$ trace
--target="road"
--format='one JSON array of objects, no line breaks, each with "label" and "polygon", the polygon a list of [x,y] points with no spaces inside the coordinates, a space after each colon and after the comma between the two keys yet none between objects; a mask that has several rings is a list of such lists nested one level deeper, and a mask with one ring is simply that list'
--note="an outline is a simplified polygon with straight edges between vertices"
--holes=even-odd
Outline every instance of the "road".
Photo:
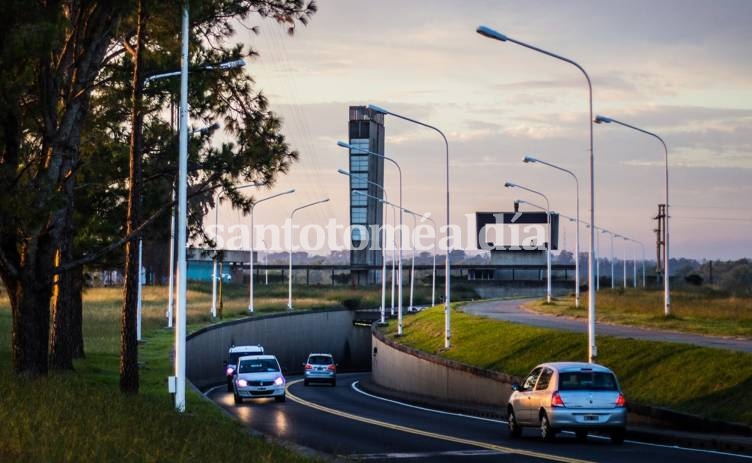
[{"label": "road", "polygon": [[578,442],[573,435],[561,434],[553,444],[540,441],[536,429],[526,429],[521,439],[507,438],[505,422],[433,411],[375,397],[358,390],[357,383],[368,374],[340,374],[336,388],[326,385],[305,387],[299,378],[288,378],[288,394],[286,403],[277,403],[270,399],[259,399],[234,406],[232,394],[219,387],[205,393],[208,397],[248,426],[267,435],[340,457],[369,461],[405,460],[411,462],[531,462],[553,461],[558,462],[674,462],[752,462],[752,456],[711,451],[693,450],[628,441],[623,445],[612,445],[609,439],[591,435],[586,442]]},{"label": "road", "polygon": [[[556,316],[536,313],[523,309],[520,305],[531,300],[496,300],[467,304],[461,309],[466,312],[491,318],[535,326],[585,333],[587,332],[587,320]],[[637,339],[691,344],[700,346],[732,350],[752,353],[752,340],[707,336],[626,326],[596,323],[596,336],[602,335]]]}]

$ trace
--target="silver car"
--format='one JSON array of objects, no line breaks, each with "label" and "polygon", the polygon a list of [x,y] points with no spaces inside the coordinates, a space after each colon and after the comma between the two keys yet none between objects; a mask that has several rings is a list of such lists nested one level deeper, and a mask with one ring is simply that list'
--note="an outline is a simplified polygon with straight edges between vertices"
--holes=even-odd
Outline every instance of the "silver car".
[{"label": "silver car", "polygon": [[321,353],[310,353],[304,365],[304,385],[307,386],[312,382],[328,382],[332,386],[336,386],[336,371],[337,367],[331,354]]},{"label": "silver car", "polygon": [[585,440],[589,431],[605,432],[609,434],[613,443],[620,444],[624,441],[627,419],[626,401],[615,375],[611,370],[601,365],[576,362],[555,362],[542,364],[534,368],[525,379],[522,385],[514,384],[507,408],[509,432],[511,437],[520,437],[523,427],[538,427],[542,438],[549,441],[554,439],[556,433],[562,430],[574,431],[578,439]]},{"label": "silver car", "polygon": [[234,404],[240,404],[244,398],[254,398],[273,397],[278,402],[285,402],[285,386],[286,382],[277,359],[272,355],[254,355],[239,357],[237,368],[233,380]]}]

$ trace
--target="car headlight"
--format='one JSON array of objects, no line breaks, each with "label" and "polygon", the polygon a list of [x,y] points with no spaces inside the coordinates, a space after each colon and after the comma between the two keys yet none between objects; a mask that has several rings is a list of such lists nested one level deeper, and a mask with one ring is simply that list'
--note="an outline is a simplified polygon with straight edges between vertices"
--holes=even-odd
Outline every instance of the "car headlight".
[{"label": "car headlight", "polygon": [[284,385],[285,381],[284,377],[280,376],[275,379],[274,382],[275,385],[278,386]]},{"label": "car headlight", "polygon": [[237,386],[240,387],[246,387],[248,384],[246,380],[242,379],[238,379],[237,382]]}]

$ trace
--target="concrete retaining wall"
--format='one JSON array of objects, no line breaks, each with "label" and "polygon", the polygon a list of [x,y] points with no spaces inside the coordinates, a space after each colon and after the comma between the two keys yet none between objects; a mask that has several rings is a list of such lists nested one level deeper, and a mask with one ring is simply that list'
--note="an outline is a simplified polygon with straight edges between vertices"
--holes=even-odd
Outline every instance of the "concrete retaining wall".
[{"label": "concrete retaining wall", "polygon": [[472,407],[494,407],[502,412],[511,393],[511,384],[519,379],[501,373],[477,368],[412,349],[385,338],[382,332],[373,329],[372,346],[372,381],[383,387],[434,401],[450,402],[458,406],[466,405]]},{"label": "concrete retaining wall", "polygon": [[371,333],[369,327],[353,327],[354,312],[346,310],[296,312],[252,317],[206,327],[188,336],[186,343],[186,377],[199,388],[221,383],[225,380],[223,362],[231,345],[261,344],[266,352],[277,356],[282,367],[290,373],[302,372],[302,364],[310,352],[325,352],[333,354],[341,370],[366,370],[370,369]]}]

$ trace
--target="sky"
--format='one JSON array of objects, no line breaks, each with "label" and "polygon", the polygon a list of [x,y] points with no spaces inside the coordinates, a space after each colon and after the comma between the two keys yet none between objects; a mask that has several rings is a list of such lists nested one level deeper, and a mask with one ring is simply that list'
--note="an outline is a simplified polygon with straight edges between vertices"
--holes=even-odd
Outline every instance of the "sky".
[{"label": "sky", "polygon": [[[602,114],[661,135],[669,149],[671,257],[726,260],[752,256],[752,26],[752,2],[744,0],[630,0],[522,1],[450,0],[382,1],[318,0],[319,9],[307,27],[298,27],[293,37],[272,21],[250,18],[244,23],[259,27],[258,35],[239,27],[236,39],[260,54],[245,66],[283,121],[283,132],[301,160],[269,190],[255,192],[256,199],[295,187],[297,193],[272,200],[256,207],[255,224],[282,224],[294,207],[328,196],[331,201],[296,213],[295,223],[325,225],[330,218],[349,225],[348,178],[336,172],[347,167],[347,151],[335,145],[338,140],[347,141],[348,106],[374,104],[440,128],[447,135],[450,152],[451,223],[466,224],[465,215],[481,211],[510,211],[515,198],[541,203],[542,199],[520,190],[503,188],[507,180],[545,193],[553,210],[575,216],[575,187],[572,177],[545,166],[525,164],[520,160],[527,154],[573,171],[580,181],[580,217],[589,219],[590,199],[588,93],[584,76],[576,67],[512,43],[493,41],[474,32],[483,24],[518,40],[575,60],[587,71],[592,81],[594,114]],[[657,204],[665,202],[665,151],[656,139],[615,124],[594,126],[596,225],[644,243],[648,259],[654,257]],[[403,172],[403,205],[445,224],[444,145],[439,135],[432,131],[387,115],[385,153],[399,162]],[[575,227],[564,219],[559,234],[559,247],[574,249]],[[223,226],[248,222],[248,218],[224,205],[219,215]],[[387,165],[385,185],[395,199],[399,187],[396,172]],[[600,237],[601,254],[608,258],[609,236]],[[581,230],[581,249],[587,250],[587,233]],[[624,246],[616,241],[617,257]]]}]

